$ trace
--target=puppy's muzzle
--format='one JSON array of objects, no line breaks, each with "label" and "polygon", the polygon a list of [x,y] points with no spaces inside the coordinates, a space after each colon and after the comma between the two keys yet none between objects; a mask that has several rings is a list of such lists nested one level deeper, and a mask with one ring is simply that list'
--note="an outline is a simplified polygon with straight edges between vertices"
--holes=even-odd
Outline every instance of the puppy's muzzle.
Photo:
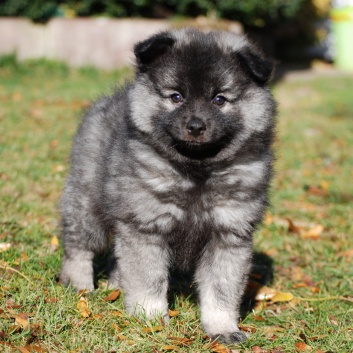
[{"label": "puppy's muzzle", "polygon": [[204,134],[206,130],[206,126],[205,122],[201,119],[197,117],[192,117],[186,124],[186,129],[189,136],[192,137],[196,138]]}]

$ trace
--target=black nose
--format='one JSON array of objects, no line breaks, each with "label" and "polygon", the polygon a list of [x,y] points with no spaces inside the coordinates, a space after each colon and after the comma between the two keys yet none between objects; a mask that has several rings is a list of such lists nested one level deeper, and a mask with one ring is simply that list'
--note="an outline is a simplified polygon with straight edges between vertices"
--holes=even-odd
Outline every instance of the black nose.
[{"label": "black nose", "polygon": [[187,122],[186,127],[187,130],[189,135],[191,135],[195,137],[197,137],[201,135],[205,132],[206,128],[206,125],[201,118],[193,117]]}]

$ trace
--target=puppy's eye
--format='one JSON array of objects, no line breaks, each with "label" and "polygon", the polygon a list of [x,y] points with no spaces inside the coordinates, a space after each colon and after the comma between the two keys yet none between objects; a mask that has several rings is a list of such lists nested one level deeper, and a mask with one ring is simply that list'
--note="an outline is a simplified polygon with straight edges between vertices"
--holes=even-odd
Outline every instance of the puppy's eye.
[{"label": "puppy's eye", "polygon": [[213,100],[213,104],[214,104],[220,107],[224,105],[226,101],[225,97],[221,96],[222,95],[217,95]]},{"label": "puppy's eye", "polygon": [[177,93],[173,93],[170,97],[174,104],[175,103],[181,103],[183,100],[183,98],[181,94]]}]

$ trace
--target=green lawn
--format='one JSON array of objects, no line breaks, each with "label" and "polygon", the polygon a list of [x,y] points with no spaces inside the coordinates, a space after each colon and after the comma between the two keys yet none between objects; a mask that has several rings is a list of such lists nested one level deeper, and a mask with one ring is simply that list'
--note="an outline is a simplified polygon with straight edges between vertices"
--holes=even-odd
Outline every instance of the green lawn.
[{"label": "green lawn", "polygon": [[[158,322],[148,322],[128,316],[123,309],[123,292],[115,301],[103,300],[109,293],[101,279],[102,288],[83,296],[90,312],[79,313],[79,295],[57,283],[62,252],[55,239],[59,237],[57,205],[67,171],[71,141],[83,109],[94,99],[103,93],[109,93],[113,87],[132,75],[130,70],[107,73],[91,69],[73,70],[59,63],[31,62],[20,64],[10,57],[0,59],[0,345],[0,352],[11,352],[209,352],[353,352],[353,170],[353,75],[325,76],[278,82],[272,89],[279,103],[276,175],[272,190],[272,204],[264,223],[255,236],[256,259],[246,300],[242,328],[251,332],[250,339],[241,345],[229,348],[209,342],[200,327],[198,306],[193,299],[179,294],[171,303],[174,316],[168,325]],[[270,295],[270,287],[277,295],[271,301],[250,301],[250,297],[262,284],[267,286],[261,290]]]}]

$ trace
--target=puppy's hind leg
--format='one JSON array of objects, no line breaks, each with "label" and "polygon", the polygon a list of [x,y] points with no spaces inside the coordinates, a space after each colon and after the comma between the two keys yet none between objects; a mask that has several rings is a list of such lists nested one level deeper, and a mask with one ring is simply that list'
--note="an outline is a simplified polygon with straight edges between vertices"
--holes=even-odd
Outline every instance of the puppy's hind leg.
[{"label": "puppy's hind leg", "polygon": [[201,310],[201,321],[204,329],[213,341],[216,339],[221,342],[226,344],[237,343],[245,339],[246,335],[238,329],[239,309],[251,262],[251,257],[252,251],[251,244],[241,244],[238,246],[226,246],[215,241],[209,243],[201,259],[195,274],[195,279],[198,285]]}]

